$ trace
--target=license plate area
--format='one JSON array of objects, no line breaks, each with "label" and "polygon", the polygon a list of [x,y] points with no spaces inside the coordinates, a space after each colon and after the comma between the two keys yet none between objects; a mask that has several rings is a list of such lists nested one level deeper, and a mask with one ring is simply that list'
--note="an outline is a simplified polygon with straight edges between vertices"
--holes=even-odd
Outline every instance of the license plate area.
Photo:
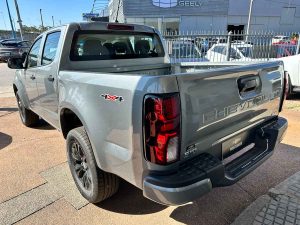
[{"label": "license plate area", "polygon": [[[254,139],[253,134],[252,136],[250,132],[244,132],[231,138],[227,140],[222,143],[222,158],[223,162],[225,159],[226,163],[228,163],[227,161],[231,162],[234,158],[235,157],[231,157],[235,154],[240,155],[239,152],[240,151],[242,150],[253,143],[254,143]],[[231,160],[229,159],[230,157],[231,159]]]}]

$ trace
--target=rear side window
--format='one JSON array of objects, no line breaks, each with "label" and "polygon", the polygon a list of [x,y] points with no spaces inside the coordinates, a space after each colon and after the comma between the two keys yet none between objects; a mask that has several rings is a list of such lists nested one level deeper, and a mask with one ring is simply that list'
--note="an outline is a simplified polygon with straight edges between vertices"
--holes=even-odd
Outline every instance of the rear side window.
[{"label": "rear side window", "polygon": [[47,65],[54,61],[56,55],[58,44],[60,37],[61,32],[56,32],[48,34],[46,39],[45,44],[43,51],[42,58],[42,65]]},{"label": "rear side window", "polygon": [[28,68],[35,67],[37,66],[38,62],[40,46],[41,46],[41,40],[43,39],[39,38],[34,44],[31,49],[28,55],[28,62],[27,66]]},{"label": "rear side window", "polygon": [[79,31],[75,33],[71,51],[70,56],[71,60],[75,61],[98,60],[120,59],[143,58],[164,57],[165,54],[159,36],[153,33],[125,32],[120,31],[116,32],[90,31]]}]

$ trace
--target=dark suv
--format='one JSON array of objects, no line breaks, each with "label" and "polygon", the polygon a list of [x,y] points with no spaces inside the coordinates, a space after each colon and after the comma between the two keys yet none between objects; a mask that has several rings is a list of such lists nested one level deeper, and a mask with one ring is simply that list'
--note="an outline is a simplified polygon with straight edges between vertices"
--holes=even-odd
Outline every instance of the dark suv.
[{"label": "dark suv", "polygon": [[12,39],[7,39],[9,40],[4,40],[0,42],[0,61],[6,61],[10,58],[17,58],[24,57],[25,55],[29,50],[31,46],[31,42],[29,41],[24,40],[24,41]]}]

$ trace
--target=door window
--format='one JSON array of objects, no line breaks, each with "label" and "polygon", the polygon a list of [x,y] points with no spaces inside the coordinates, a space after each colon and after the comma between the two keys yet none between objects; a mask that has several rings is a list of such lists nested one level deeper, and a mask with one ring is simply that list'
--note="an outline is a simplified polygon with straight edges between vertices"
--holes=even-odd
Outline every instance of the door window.
[{"label": "door window", "polygon": [[27,67],[29,68],[36,67],[38,63],[39,53],[40,48],[41,44],[41,40],[43,39],[39,38],[34,44],[31,49],[28,55],[28,62]]},{"label": "door window", "polygon": [[42,56],[42,65],[47,65],[54,61],[56,55],[58,44],[60,37],[61,32],[56,32],[48,34],[46,40],[45,45]]}]

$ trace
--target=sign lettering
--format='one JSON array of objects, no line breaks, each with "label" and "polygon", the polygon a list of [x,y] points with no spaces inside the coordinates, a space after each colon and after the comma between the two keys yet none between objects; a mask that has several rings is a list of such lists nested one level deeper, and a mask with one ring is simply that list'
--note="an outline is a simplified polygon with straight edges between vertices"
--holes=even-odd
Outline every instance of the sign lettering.
[{"label": "sign lettering", "polygon": [[153,5],[162,8],[170,8],[178,6],[183,7],[202,7],[203,5],[203,1],[196,1],[178,0],[152,0]]}]

